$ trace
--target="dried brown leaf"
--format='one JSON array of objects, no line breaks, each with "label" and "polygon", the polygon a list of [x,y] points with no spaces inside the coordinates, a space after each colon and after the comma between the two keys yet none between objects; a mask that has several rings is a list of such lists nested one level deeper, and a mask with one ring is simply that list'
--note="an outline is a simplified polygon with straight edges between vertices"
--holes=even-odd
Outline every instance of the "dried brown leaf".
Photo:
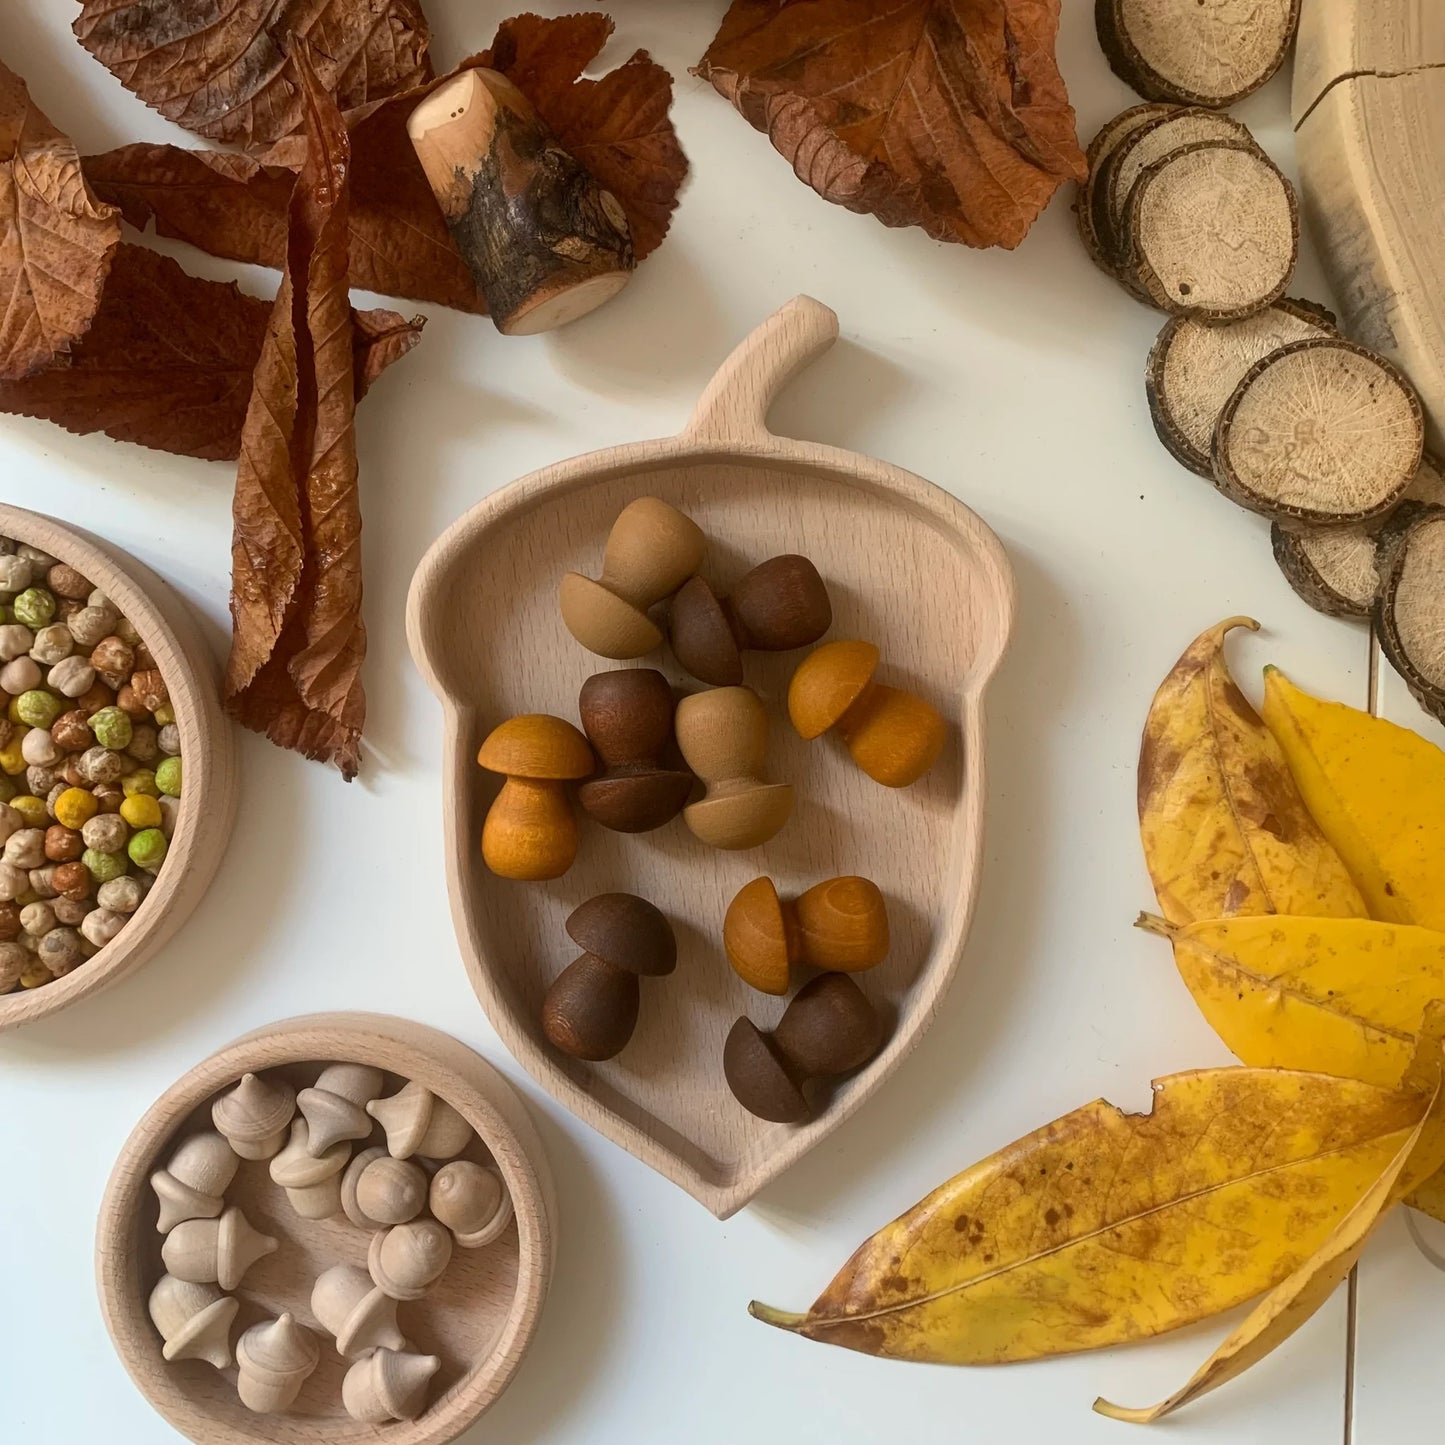
[{"label": "dried brown leaf", "polygon": [[415,0],[199,0],[81,0],[82,8],[72,27],[81,44],[144,102],[192,132],[212,140],[260,147],[302,129],[302,97],[290,59],[298,37],[310,38],[324,82],[344,109],[415,87],[432,79],[428,25]]},{"label": "dried brown leaf", "polygon": [[98,203],[86,185],[75,149],[32,102],[24,81],[0,63],[0,291],[5,299],[0,316],[0,380],[24,377],[66,353],[91,324],[120,233],[120,216],[112,207]]},{"label": "dried brown leaf", "polygon": [[[465,61],[459,69],[494,66],[526,92],[557,136],[625,206],[639,259],[657,247],[666,232],[688,166],[668,117],[672,91],[669,73],[640,53],[597,81],[580,78],[612,32],[608,16],[594,12],[547,20],[528,14],[503,23],[491,49]],[[86,174],[98,194],[120,206],[127,221],[141,228],[153,220],[158,232],[228,258],[280,267],[285,262],[286,214],[292,178],[290,169],[305,157],[299,136],[272,148],[261,165],[242,157],[155,145],[131,145],[85,160]],[[479,313],[486,307],[454,244],[406,132],[406,119],[431,86],[348,112],[347,120],[353,154],[349,238],[353,286]]]},{"label": "dried brown leaf", "polygon": [[360,675],[366,641],[361,605],[360,515],[354,429],[355,383],[347,259],[348,145],[344,121],[303,54],[295,62],[305,92],[308,156],[292,195],[288,262],[267,331],[243,433],[234,509],[232,610],[234,633],[224,686],[226,708],[244,724],[309,757],[333,762],[348,780],[356,774],[366,705]]},{"label": "dried brown leaf", "polygon": [[[116,440],[208,460],[235,460],[272,304],[241,293],[234,284],[209,281],[188,274],[176,262],[145,247],[122,243],[116,253],[94,322],[69,355],[25,379],[0,383],[0,412],[42,418],[80,435],[102,432]],[[357,399],[376,376],[420,339],[421,318],[406,320],[393,311],[355,313]]]},{"label": "dried brown leaf", "polygon": [[735,0],[697,70],[790,160],[798,177],[826,199],[894,226],[919,226],[935,239],[979,246],[1018,245],[1061,182],[1086,177],[1086,162],[1076,139],[1074,115],[1054,55],[1060,0],[901,0],[882,10],[869,0]]}]

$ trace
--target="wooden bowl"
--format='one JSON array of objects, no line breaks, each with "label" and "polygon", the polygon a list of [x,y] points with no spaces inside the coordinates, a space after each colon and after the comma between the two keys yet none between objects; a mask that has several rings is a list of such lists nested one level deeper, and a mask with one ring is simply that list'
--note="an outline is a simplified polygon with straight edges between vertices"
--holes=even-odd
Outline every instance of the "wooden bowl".
[{"label": "wooden bowl", "polygon": [[[448,530],[422,560],[411,589],[407,622],[414,657],[445,709],[445,850],[455,929],[473,985],[494,1026],[519,1061],[562,1104],[725,1218],[849,1117],[895,1069],[929,1024],[958,965],[974,905],[984,809],[984,691],[1004,652],[1014,611],[1012,573],[997,537],[966,507],[934,485],[881,461],[773,436],[764,423],[774,393],[836,339],[837,317],[814,300],[798,297],[752,334],[725,363],[681,435],[582,457],[537,472],[488,497]],[[508,714],[544,711],[575,719],[578,688],[588,675],[618,665],[589,654],[566,633],[556,604],[559,579],[570,568],[596,576],[610,526],[626,502],[649,493],[682,507],[710,537],[705,574],[726,588],[753,563],[788,550],[810,555],[828,583],[836,615],[830,637],[867,637],[882,647],[880,679],[909,686],[941,707],[953,725],[940,763],[916,786],[895,793],[861,774],[832,736],[804,744],[786,721],[786,684],[802,654],[746,654],[747,679],[769,705],[771,776],[797,785],[793,820],[767,846],[741,854],[717,853],[694,840],[679,819],[653,834],[622,835],[588,824],[577,864],[555,884],[519,884],[491,875],[478,853],[482,821],[501,781],[474,765],[481,739]],[[750,1116],[728,1095],[721,1067],[722,1040],[739,1014],[771,1027],[784,1004],[749,990],[729,969],[720,947],[724,909],[741,885],[766,872],[788,893],[834,875],[860,872],[876,880],[889,901],[894,948],[885,964],[855,978],[897,1017],[886,1047],[805,1126],[776,1125]],[[560,1055],[543,1040],[539,1013],[546,985],[576,953],[562,924],[584,899],[611,889],[644,895],[671,916],[679,934],[679,968],[672,977],[645,981],[638,1030],[616,1061],[594,1066]],[[640,661],[698,689],[660,652]]]},{"label": "wooden bowl", "polygon": [[[500,1395],[515,1373],[537,1326],[553,1263],[555,1202],[540,1142],[519,1098],[494,1068],[451,1037],[408,1020],[364,1013],[330,1013],[294,1018],[247,1034],[196,1066],[149,1109],[124,1145],[107,1185],[97,1228],[97,1283],[103,1315],[122,1362],[149,1401],[176,1429],[200,1445],[249,1445],[261,1438],[283,1445],[346,1445],[385,1437],[390,1445],[441,1445],[456,1438]],[[299,1088],[313,1082],[319,1063],[358,1062],[385,1070],[388,1094],[411,1078],[455,1106],[479,1136],[461,1157],[495,1161],[511,1194],[516,1219],[498,1241],[476,1250],[456,1249],[443,1279],[421,1301],[401,1305],[400,1320],[414,1346],[443,1359],[425,1411],[417,1420],[378,1427],[354,1422],[342,1409],[340,1389],[346,1366],[309,1307],[312,1283],[324,1268],[343,1261],[365,1268],[368,1236],[342,1217],[308,1222],[297,1217],[261,1163],[244,1163],[226,1195],[260,1229],[281,1239],[281,1248],[252,1266],[234,1295],[243,1302],[232,1337],[264,1315],[286,1309],[321,1334],[321,1361],[290,1413],[254,1416],[238,1401],[234,1368],[223,1373],[198,1360],[167,1365],[146,1306],[150,1290],[163,1272],[150,1173],[162,1166],[175,1139],[192,1128],[209,1128],[212,1098],[247,1071],[278,1070]]]},{"label": "wooden bowl", "polygon": [[0,1032],[53,1013],[114,984],[138,968],[171,938],[197,905],[217,871],[230,836],[238,793],[237,762],[231,726],[220,709],[217,671],[209,650],[186,606],[169,585],[134,558],[85,531],[44,515],[0,504],[0,534],[36,547],[78,570],[113,601],[153,653],[169,692],[181,732],[185,797],[174,836],[154,887],[116,938],[71,973],[42,987],[0,995]]}]

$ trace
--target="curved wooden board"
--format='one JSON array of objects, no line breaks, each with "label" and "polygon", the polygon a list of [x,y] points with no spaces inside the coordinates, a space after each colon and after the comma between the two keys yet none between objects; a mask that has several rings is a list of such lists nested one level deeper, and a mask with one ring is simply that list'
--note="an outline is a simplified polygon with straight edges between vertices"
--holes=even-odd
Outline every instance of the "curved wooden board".
[{"label": "curved wooden board", "polygon": [[[879,461],[770,435],[764,421],[773,394],[836,336],[836,317],[818,303],[800,297],[756,331],[723,366],[682,435],[574,459],[524,478],[477,505],[434,544],[414,577],[407,617],[413,656],[445,707],[445,847],[454,924],[473,986],[503,1041],[540,1084],[575,1114],[726,1218],[844,1121],[887,1079],[927,1028],[959,964],[979,877],[985,789],[983,695],[1007,644],[1014,608],[1012,575],[999,541],[969,509],[931,483]],[[655,833],[629,837],[586,825],[579,862],[553,884],[507,883],[485,870],[476,841],[499,782],[473,762],[482,737],[508,714],[544,710],[575,719],[578,687],[589,674],[615,666],[584,651],[564,630],[555,600],[565,570],[594,570],[618,510],[642,494],[659,495],[695,517],[711,540],[707,574],[725,587],[757,560],[789,550],[810,554],[828,582],[836,613],[831,637],[867,636],[882,646],[885,677],[928,696],[953,723],[941,763],[913,789],[888,791],[861,774],[832,737],[807,745],[788,726],[782,696],[801,654],[747,655],[747,679],[769,705],[771,776],[795,783],[799,801],[793,821],[769,845],[736,855],[701,846],[678,819]],[[882,1053],[839,1088],[821,1116],[798,1128],[753,1119],[729,1095],[721,1071],[722,1040],[740,1013],[771,1027],[784,1003],[749,990],[728,968],[719,942],[724,908],[742,884],[765,872],[787,893],[850,871],[873,876],[889,900],[894,945],[888,961],[857,980],[896,1020]],[[641,1018],[632,1041],[617,1059],[597,1066],[562,1057],[544,1043],[538,1015],[546,985],[576,953],[562,926],[569,911],[591,895],[619,888],[651,898],[675,921],[681,949],[676,974],[644,983]],[[660,653],[638,661],[696,688]]]},{"label": "curved wooden board", "polygon": [[1436,0],[1304,0],[1297,46],[1293,93],[1297,156],[1305,214],[1340,306],[1344,333],[1395,361],[1415,383],[1425,406],[1435,447],[1445,440],[1445,145],[1445,7]]}]

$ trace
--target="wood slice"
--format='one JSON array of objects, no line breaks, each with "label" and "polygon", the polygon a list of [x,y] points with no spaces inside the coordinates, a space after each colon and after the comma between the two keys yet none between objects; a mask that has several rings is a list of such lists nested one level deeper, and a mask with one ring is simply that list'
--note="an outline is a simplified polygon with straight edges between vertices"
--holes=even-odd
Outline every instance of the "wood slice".
[{"label": "wood slice", "polygon": [[1127,208],[1125,230],[1129,248],[1128,266],[1154,305],[1172,313],[1217,322],[1243,318],[1267,307],[1282,296],[1297,259],[1299,233],[1298,214],[1293,192],[1285,177],[1256,147],[1236,142],[1202,143],[1185,146],[1146,170],[1134,186]]},{"label": "wood slice", "polygon": [[1127,239],[1124,230],[1128,202],[1133,189],[1146,170],[1186,146],[1202,142],[1238,142],[1258,149],[1248,128],[1231,117],[1201,106],[1175,109],[1148,121],[1122,138],[1109,159],[1106,173],[1108,182],[1100,185],[1100,203],[1105,207],[1106,220],[1097,227],[1102,242],[1109,247],[1116,267],[1126,261]]},{"label": "wood slice", "polygon": [[1412,505],[1400,508],[1400,515],[1381,532],[1380,558],[1382,585],[1375,616],[1376,631],[1381,649],[1425,710],[1438,719],[1445,720],[1445,508]]},{"label": "wood slice", "polygon": [[1293,341],[1335,334],[1333,314],[1315,303],[1284,297],[1257,315],[1226,325],[1207,325],[1193,318],[1175,317],[1165,324],[1151,350],[1146,370],[1146,394],[1155,429],[1162,443],[1181,464],[1201,476],[1213,480],[1212,441],[1220,413],[1246,373],[1263,357]]},{"label": "wood slice", "polygon": [[1125,110],[1104,125],[1090,143],[1087,152],[1088,176],[1077,188],[1074,211],[1081,240],[1090,258],[1098,268],[1116,280],[1121,279],[1111,259],[1105,256],[1095,222],[1095,193],[1103,186],[1105,168],[1113,151],[1140,127],[1171,112],[1174,107],[1152,103],[1144,103]]},{"label": "wood slice", "polygon": [[[1275,522],[1272,528],[1272,545],[1277,564],[1298,595],[1316,610],[1334,616],[1368,618],[1372,613],[1380,588],[1378,548],[1379,521],[1339,527],[1313,527]],[[1445,507],[1445,477],[1436,461],[1427,455],[1405,496],[1405,503],[1412,502]]]},{"label": "wood slice", "polygon": [[1337,0],[1331,5],[1310,4],[1302,23],[1302,64],[1307,74],[1295,84],[1296,147],[1305,211],[1349,333],[1401,366],[1418,388],[1429,419],[1433,446],[1445,444],[1445,193],[1445,7],[1432,0],[1375,0],[1333,39],[1326,19],[1354,11]]},{"label": "wood slice", "polygon": [[1280,519],[1296,519],[1328,526],[1363,521],[1385,514],[1400,500],[1419,468],[1423,452],[1423,423],[1419,401],[1407,379],[1386,360],[1341,337],[1302,340],[1276,350],[1250,369],[1221,412],[1213,442],[1214,482],[1243,507]]},{"label": "wood slice", "polygon": [[1287,54],[1298,21],[1300,0],[1096,0],[1096,27],[1100,44],[1116,74],[1146,99],[1216,107],[1227,107],[1262,86],[1278,69]]}]

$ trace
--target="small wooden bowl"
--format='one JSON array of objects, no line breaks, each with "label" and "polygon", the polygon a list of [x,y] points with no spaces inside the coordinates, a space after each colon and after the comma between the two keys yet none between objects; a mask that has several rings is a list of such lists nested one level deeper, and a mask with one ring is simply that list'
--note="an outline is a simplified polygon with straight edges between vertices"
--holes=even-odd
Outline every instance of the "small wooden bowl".
[{"label": "small wooden bowl", "polygon": [[[199,1445],[252,1445],[261,1438],[283,1445],[357,1445],[384,1437],[392,1445],[442,1445],[453,1440],[493,1403],[512,1379],[536,1329],[554,1261],[554,1193],[538,1136],[518,1096],[492,1066],[450,1036],[411,1021],[366,1013],[330,1013],[293,1018],[247,1034],[203,1061],[160,1097],[136,1126],[116,1161],[101,1205],[96,1242],[97,1285],[105,1321],[122,1362],[147,1399],[170,1424]],[[223,1373],[198,1360],[167,1364],[147,1309],[148,1294],[163,1272],[156,1200],[148,1182],[180,1135],[210,1126],[211,1099],[247,1071],[278,1070],[298,1088],[311,1083],[324,1062],[356,1062],[385,1070],[388,1094],[410,1078],[456,1107],[480,1137],[460,1156],[496,1164],[511,1195],[516,1218],[499,1240],[478,1250],[455,1249],[445,1275],[422,1301],[401,1305],[402,1326],[415,1347],[443,1359],[425,1410],[416,1420],[375,1427],[351,1420],[341,1405],[341,1382],[347,1365],[310,1310],[311,1285],[323,1269],[344,1261],[365,1268],[369,1236],[341,1216],[316,1222],[298,1218],[261,1164],[244,1162],[226,1196],[258,1228],[282,1241],[279,1249],[253,1266],[234,1295],[243,1303],[231,1338],[266,1314],[288,1310],[321,1336],[321,1361],[289,1413],[263,1417],[249,1413],[236,1396],[234,1368]]]},{"label": "small wooden bowl", "polygon": [[86,532],[44,515],[0,504],[0,535],[34,546],[78,570],[114,602],[152,652],[169,691],[181,734],[185,797],[174,837],[156,882],[139,909],[113,941],[66,976],[38,988],[0,995],[0,1033],[53,1013],[114,984],[143,964],[173,935],[197,905],[217,871],[230,836],[238,793],[237,763],[231,726],[221,712],[216,668],[208,648],[186,606],[167,584],[137,560]]},{"label": "small wooden bowl", "polygon": [[[999,539],[959,500],[919,477],[874,458],[775,436],[765,424],[774,394],[837,338],[837,316],[818,302],[800,296],[759,327],[726,359],[681,435],[575,458],[526,477],[484,499],[443,534],[419,564],[408,603],[412,655],[444,706],[444,820],[449,893],[460,949],[482,1005],[510,1051],[560,1103],[725,1218],[835,1129],[881,1086],[928,1027],[960,962],[979,881],[985,791],[984,694],[1006,648],[1014,611],[1013,576]],[[796,785],[796,815],[768,845],[736,854],[705,848],[676,820],[652,834],[621,835],[584,821],[579,860],[563,878],[544,885],[515,883],[489,873],[477,848],[484,816],[501,783],[474,764],[480,741],[507,715],[544,711],[575,719],[579,686],[590,674],[619,666],[586,652],[564,629],[556,597],[561,576],[574,568],[593,574],[621,507],[643,494],[665,499],[695,519],[710,539],[704,574],[726,589],[753,564],[786,551],[808,554],[828,583],[835,617],[830,638],[868,638],[882,649],[880,680],[918,691],[947,716],[950,735],[936,767],[913,787],[894,792],[864,776],[832,736],[805,744],[787,722],[786,687],[804,652],[747,654],[745,672],[769,710],[768,777]],[[868,875],[888,898],[893,947],[888,960],[856,981],[889,1013],[893,1028],[880,1054],[839,1088],[820,1116],[798,1127],[751,1117],[729,1096],[722,1072],[722,1043],[739,1014],[771,1028],[784,1004],[752,991],[729,969],[720,944],[727,901],[750,879],[766,873],[791,895],[834,875]],[[574,956],[563,922],[577,904],[608,890],[640,893],[672,918],[680,941],[677,973],[644,986],[639,1026],[618,1058],[598,1065],[565,1057],[546,1043],[539,1020],[546,986]],[[662,650],[637,661],[690,692],[698,689]]]}]

